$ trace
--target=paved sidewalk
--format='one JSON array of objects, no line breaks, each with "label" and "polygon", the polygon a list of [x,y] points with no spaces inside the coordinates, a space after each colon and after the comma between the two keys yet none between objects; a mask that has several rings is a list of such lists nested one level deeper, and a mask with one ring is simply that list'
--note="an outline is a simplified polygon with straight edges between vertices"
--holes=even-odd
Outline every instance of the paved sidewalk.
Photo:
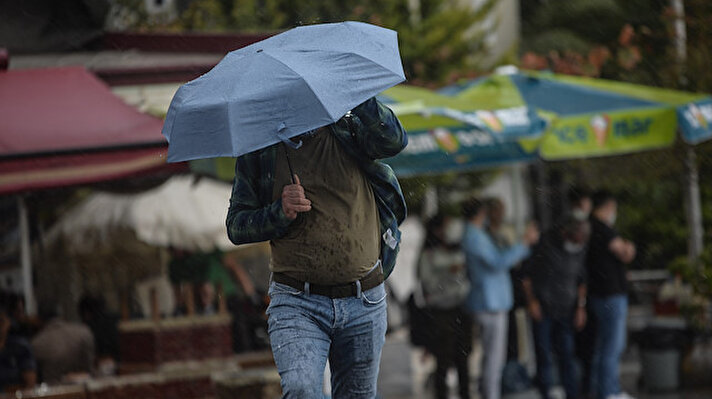
[{"label": "paved sidewalk", "polygon": [[[430,399],[434,397],[431,384],[427,386],[427,379],[434,369],[434,359],[430,357],[423,358],[421,350],[414,348],[410,345],[407,329],[401,329],[391,333],[387,337],[382,356],[379,379],[379,393],[381,399]],[[633,348],[627,352],[621,367],[621,381],[625,391],[640,399],[712,399],[712,388],[689,391],[666,393],[654,393],[639,392],[638,385],[639,377],[641,372],[636,350]],[[479,373],[479,364],[480,349],[476,342],[470,361],[471,370],[470,388],[474,398],[478,398],[476,386],[477,377]],[[534,388],[525,392],[513,395],[505,395],[502,399],[539,399],[539,394]],[[552,395],[556,399],[564,399],[564,392],[560,387],[556,387]],[[456,386],[456,377],[452,372],[448,380]],[[458,399],[454,387],[449,398]]]}]

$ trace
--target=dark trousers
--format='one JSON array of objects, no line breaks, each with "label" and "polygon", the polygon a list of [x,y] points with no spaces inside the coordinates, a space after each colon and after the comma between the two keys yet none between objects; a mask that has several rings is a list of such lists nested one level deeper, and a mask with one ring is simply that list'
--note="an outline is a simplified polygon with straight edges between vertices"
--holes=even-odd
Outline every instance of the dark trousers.
[{"label": "dark trousers", "polygon": [[448,398],[447,391],[446,378],[448,370],[452,367],[456,367],[458,374],[458,386],[461,399],[470,399],[468,358],[472,348],[472,319],[468,312],[460,308],[443,310],[439,309],[433,311],[433,340],[428,346],[428,350],[435,356],[437,364],[435,375],[435,390],[436,398],[443,399]]},{"label": "dark trousers", "polygon": [[559,373],[568,399],[574,399],[578,397],[579,389],[576,367],[574,347],[575,343],[572,317],[555,318],[544,316],[541,320],[533,322],[533,330],[535,342],[537,370],[536,380],[539,391],[544,399],[550,398],[549,392],[553,382],[553,354],[556,355]]}]

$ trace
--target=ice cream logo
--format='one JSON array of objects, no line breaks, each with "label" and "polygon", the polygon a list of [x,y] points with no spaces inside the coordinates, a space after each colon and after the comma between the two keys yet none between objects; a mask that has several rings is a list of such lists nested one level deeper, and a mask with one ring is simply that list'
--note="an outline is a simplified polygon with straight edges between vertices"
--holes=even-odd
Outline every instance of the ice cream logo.
[{"label": "ice cream logo", "polygon": [[460,144],[454,134],[445,129],[441,128],[436,128],[438,129],[431,130],[430,133],[434,138],[439,148],[446,152],[451,154],[457,152],[460,146]]},{"label": "ice cream logo", "polygon": [[698,106],[694,104],[690,104],[688,108],[689,112],[697,121],[702,128],[707,129],[708,125],[708,123],[705,117]]},{"label": "ice cream logo", "polygon": [[484,110],[476,111],[476,114],[484,124],[494,132],[501,132],[503,129],[503,125],[500,120],[493,112]]},{"label": "ice cream logo", "polygon": [[595,139],[597,144],[602,147],[605,145],[608,136],[610,131],[611,124],[611,120],[609,116],[604,114],[597,114],[590,119],[590,125],[594,133]]}]

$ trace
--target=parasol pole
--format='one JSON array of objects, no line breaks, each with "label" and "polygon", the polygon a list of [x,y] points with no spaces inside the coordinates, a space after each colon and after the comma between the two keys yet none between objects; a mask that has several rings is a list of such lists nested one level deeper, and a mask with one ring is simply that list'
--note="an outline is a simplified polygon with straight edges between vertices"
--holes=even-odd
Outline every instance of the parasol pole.
[{"label": "parasol pole", "polygon": [[27,209],[23,196],[17,195],[17,205],[19,220],[20,246],[20,258],[22,278],[23,292],[26,310],[27,314],[35,314],[36,308],[34,298],[32,275],[32,269],[30,247],[30,235],[28,218],[27,213]]},{"label": "parasol pole", "polygon": [[[692,145],[685,144],[684,163],[686,176],[685,180],[686,186],[686,214],[689,232],[688,243],[688,261],[692,264],[700,268],[699,259],[704,246],[703,238],[704,232],[702,222],[702,215],[696,152]],[[673,29],[674,33],[674,43],[679,84],[681,88],[685,89],[688,83],[685,72],[687,56],[686,45],[686,28],[684,4],[683,0],[670,0],[670,7],[673,11],[674,19]]]},{"label": "parasol pole", "polygon": [[689,233],[688,244],[688,256],[689,262],[697,267],[700,267],[699,258],[703,249],[703,238],[704,232],[702,222],[702,217],[698,170],[696,160],[696,153],[694,148],[690,145],[686,144],[686,152],[684,161],[686,174],[686,202],[687,200],[686,213]]}]

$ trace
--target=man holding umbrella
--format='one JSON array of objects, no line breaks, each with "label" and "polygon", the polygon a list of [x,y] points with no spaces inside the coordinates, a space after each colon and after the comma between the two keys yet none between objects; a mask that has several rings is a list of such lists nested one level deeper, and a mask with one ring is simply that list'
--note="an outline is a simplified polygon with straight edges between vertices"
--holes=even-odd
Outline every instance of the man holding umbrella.
[{"label": "man holding umbrella", "polygon": [[219,156],[237,157],[236,172],[226,223],[229,238],[236,244],[270,240],[272,280],[269,289],[271,301],[267,310],[271,347],[281,379],[284,398],[320,398],[325,364],[329,359],[334,397],[375,398],[379,362],[386,329],[386,295],[383,282],[393,268],[400,241],[399,224],[405,219],[406,209],[401,189],[391,168],[377,160],[396,155],[407,145],[407,136],[393,112],[374,98],[376,94],[405,80],[398,50],[396,31],[356,22],[301,26],[232,52],[206,74],[182,86],[175,95],[166,116],[163,132],[169,141],[168,161],[176,161]]},{"label": "man holding umbrella", "polygon": [[[238,158],[227,223],[230,239],[237,244],[258,241],[270,240],[272,251],[271,267],[273,275],[269,290],[271,300],[268,310],[270,339],[276,364],[280,373],[284,397],[311,398],[319,397],[327,358],[331,364],[333,397],[375,398],[380,353],[385,340],[386,314],[384,271],[392,269],[397,249],[397,231],[392,226],[405,216],[405,206],[400,188],[391,169],[375,159],[396,155],[407,144],[407,136],[393,113],[373,98],[354,108],[350,117],[301,137],[303,144],[298,151],[279,144]],[[291,182],[288,157],[299,171]]]},{"label": "man holding umbrella", "polygon": [[397,226],[405,215],[405,204],[397,181],[391,169],[375,159],[394,156],[407,145],[407,137],[398,120],[388,108],[371,98],[334,123],[294,138],[302,143],[298,149],[284,142],[239,157],[236,166],[236,178],[227,219],[229,238],[236,243],[270,240],[272,251],[271,268],[273,275],[269,290],[271,301],[267,311],[271,344],[285,397],[306,398],[319,397],[327,358],[331,367],[333,397],[375,398],[380,355],[386,332],[386,296],[383,280],[394,264],[399,236]]}]

